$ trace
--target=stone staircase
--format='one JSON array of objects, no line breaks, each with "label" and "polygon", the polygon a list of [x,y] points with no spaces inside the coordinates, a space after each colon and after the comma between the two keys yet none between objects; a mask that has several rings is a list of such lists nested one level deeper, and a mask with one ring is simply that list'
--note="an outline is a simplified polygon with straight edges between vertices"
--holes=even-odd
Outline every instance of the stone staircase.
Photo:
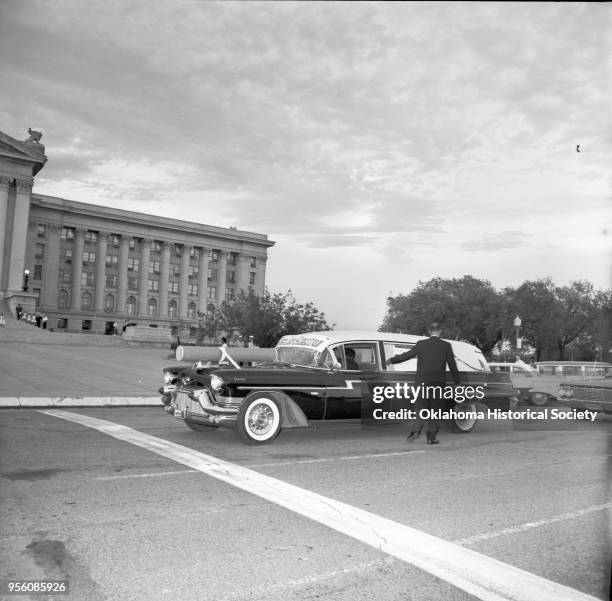
[{"label": "stone staircase", "polygon": [[127,342],[120,336],[112,336],[90,333],[62,332],[46,330],[16,319],[9,309],[8,305],[5,300],[0,299],[0,311],[5,317],[6,325],[0,329],[0,344],[7,343],[42,344],[48,344],[113,347],[128,347]]}]

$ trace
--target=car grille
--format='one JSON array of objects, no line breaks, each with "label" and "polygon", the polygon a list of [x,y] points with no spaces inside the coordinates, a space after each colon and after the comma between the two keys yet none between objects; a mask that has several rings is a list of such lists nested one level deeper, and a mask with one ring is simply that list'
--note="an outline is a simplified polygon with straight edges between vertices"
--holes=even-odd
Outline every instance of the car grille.
[{"label": "car grille", "polygon": [[181,413],[185,412],[198,415],[207,415],[203,410],[198,402],[190,398],[187,393],[179,390],[176,394],[175,403],[176,407]]}]

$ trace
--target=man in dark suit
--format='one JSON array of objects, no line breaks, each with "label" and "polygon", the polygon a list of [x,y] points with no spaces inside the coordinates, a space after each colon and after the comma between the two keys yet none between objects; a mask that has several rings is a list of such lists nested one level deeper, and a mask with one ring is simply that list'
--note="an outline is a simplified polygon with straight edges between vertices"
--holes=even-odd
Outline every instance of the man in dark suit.
[{"label": "man in dark suit", "polygon": [[460,379],[451,344],[440,338],[441,328],[438,323],[432,323],[429,329],[430,338],[418,341],[410,351],[388,358],[387,364],[401,363],[415,357],[418,357],[415,385],[421,385],[421,393],[415,404],[415,408],[417,417],[413,424],[412,430],[406,440],[412,442],[418,438],[423,427],[423,420],[426,423],[427,444],[438,444],[437,435],[441,421],[436,416],[425,420],[419,416],[421,410],[441,411],[444,406],[443,389],[446,385],[446,366],[448,366],[455,384],[459,383]]}]

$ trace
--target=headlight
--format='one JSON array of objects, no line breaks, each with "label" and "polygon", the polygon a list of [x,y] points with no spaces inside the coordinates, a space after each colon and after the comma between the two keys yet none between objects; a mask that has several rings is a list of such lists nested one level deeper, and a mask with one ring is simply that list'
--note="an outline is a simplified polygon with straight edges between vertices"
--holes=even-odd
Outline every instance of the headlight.
[{"label": "headlight", "polygon": [[168,384],[171,383],[174,378],[174,375],[170,372],[165,372],[163,376],[163,382],[164,384]]},{"label": "headlight", "polygon": [[224,381],[218,376],[213,374],[211,377],[211,387],[215,392],[219,392],[222,388],[224,385]]}]

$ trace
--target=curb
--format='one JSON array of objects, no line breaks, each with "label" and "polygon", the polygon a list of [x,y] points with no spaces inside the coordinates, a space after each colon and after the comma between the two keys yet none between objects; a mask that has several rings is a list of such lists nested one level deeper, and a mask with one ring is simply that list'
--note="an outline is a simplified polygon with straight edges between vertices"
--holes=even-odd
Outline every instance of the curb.
[{"label": "curb", "polygon": [[44,407],[98,407],[121,406],[163,406],[159,396],[154,397],[8,397],[0,398],[0,408]]}]

